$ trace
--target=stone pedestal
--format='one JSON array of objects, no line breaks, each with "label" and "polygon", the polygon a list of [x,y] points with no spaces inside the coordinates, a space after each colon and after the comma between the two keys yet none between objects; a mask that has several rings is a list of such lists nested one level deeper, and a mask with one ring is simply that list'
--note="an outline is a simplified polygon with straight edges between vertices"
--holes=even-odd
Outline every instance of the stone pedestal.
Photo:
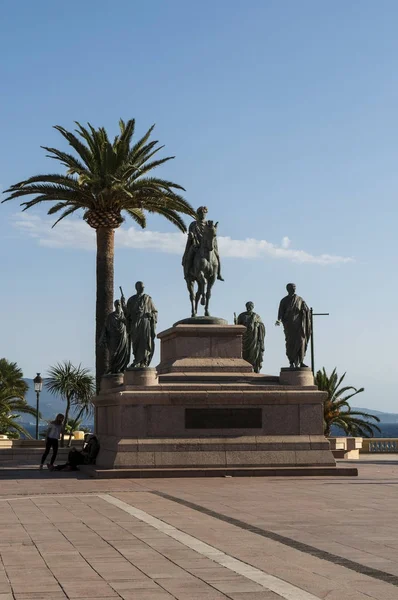
[{"label": "stone pedestal", "polygon": [[314,379],[312,371],[309,367],[303,367],[299,368],[281,368],[280,377],[280,383],[284,385],[288,385],[299,386],[303,387],[314,386]]},{"label": "stone pedestal", "polygon": [[119,373],[117,374],[108,374],[103,376],[101,382],[101,391],[104,392],[106,391],[123,385],[124,381],[124,375],[123,373]]},{"label": "stone pedestal", "polygon": [[131,386],[141,387],[157,385],[158,383],[158,378],[156,369],[148,367],[142,368],[138,368],[132,367],[127,369],[124,375],[124,384],[126,387]]},{"label": "stone pedestal", "polygon": [[103,388],[95,400],[97,411],[97,431],[102,445],[97,464],[99,469],[187,469],[207,468],[218,469],[284,467],[335,467],[335,461],[323,433],[323,403],[326,393],[318,391],[308,370],[282,370],[280,377],[253,373],[251,365],[242,358],[242,336],[245,330],[243,326],[196,324],[179,324],[159,334],[161,349],[161,360],[157,369],[158,379],[154,369],[128,370],[125,374],[123,385],[112,389]]},{"label": "stone pedestal", "polygon": [[179,324],[163,332],[159,333],[158,337],[161,342],[161,360],[157,368],[159,375],[169,373],[222,373],[246,375],[253,372],[252,366],[242,358],[242,337],[245,330],[245,326],[225,325],[210,325]]}]

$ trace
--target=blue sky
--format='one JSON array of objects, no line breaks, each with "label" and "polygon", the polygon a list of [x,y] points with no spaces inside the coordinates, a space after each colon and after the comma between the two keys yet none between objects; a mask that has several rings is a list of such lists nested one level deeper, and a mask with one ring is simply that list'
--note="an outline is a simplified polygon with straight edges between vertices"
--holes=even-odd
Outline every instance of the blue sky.
[{"label": "blue sky", "polygon": [[[263,372],[276,374],[285,363],[283,332],[274,326],[279,301],[289,280],[296,282],[298,293],[317,311],[331,314],[316,320],[316,366],[347,371],[348,383],[367,388],[356,404],[382,410],[397,411],[395,349],[398,332],[397,319],[396,234],[398,187],[398,72],[397,3],[389,0],[327,3],[317,0],[188,2],[181,0],[120,0],[116,3],[89,0],[64,3],[3,0],[0,22],[1,80],[0,185],[2,189],[30,175],[56,170],[40,145],[65,147],[52,125],[59,124],[71,129],[75,120],[103,125],[116,134],[118,119],[136,117],[138,134],[156,122],[156,138],[166,145],[165,153],[177,156],[158,172],[184,185],[187,199],[195,206],[207,204],[211,219],[218,220],[225,283],[218,282],[213,290],[212,313],[232,321],[234,311],[241,312],[246,301],[252,299],[268,330]],[[64,358],[94,366],[95,254],[89,227],[77,220],[51,231],[44,206],[22,217],[17,202],[0,206],[1,309],[0,355],[19,362],[27,378]],[[135,280],[143,279],[159,310],[159,332],[190,313],[180,262],[181,239],[167,222],[150,216],[144,238],[128,221],[116,239],[115,292],[121,284],[126,295],[132,293]]]}]

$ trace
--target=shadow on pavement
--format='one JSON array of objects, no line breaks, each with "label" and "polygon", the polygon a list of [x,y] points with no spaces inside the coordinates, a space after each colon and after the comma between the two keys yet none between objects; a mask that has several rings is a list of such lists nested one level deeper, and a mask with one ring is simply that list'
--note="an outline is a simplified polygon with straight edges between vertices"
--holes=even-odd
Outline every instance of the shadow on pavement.
[{"label": "shadow on pavement", "polygon": [[90,479],[89,476],[79,471],[51,471],[47,468],[40,470],[36,465],[33,467],[28,467],[24,466],[18,467],[0,467],[0,480],[5,479],[12,480],[35,479],[56,480],[61,478],[64,479]]}]

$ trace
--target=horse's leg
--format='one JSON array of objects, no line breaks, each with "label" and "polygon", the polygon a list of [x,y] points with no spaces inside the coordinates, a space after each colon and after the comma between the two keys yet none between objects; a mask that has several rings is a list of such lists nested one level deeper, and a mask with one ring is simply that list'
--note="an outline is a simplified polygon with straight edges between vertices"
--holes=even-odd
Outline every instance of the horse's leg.
[{"label": "horse's leg", "polygon": [[206,306],[206,283],[208,275],[208,263],[205,259],[202,262],[202,269],[200,273],[201,281],[201,297],[200,301],[202,306]]},{"label": "horse's leg", "polygon": [[198,289],[195,296],[195,310],[197,313],[200,297],[201,299],[201,294],[199,286],[198,285]]},{"label": "horse's leg", "polygon": [[215,281],[216,277],[216,273],[215,272],[207,281],[206,297],[205,310],[205,316],[210,316],[209,309],[209,303],[211,296],[211,291]]},{"label": "horse's leg", "polygon": [[191,305],[191,316],[195,318],[196,314],[194,303],[194,280],[190,278],[186,278],[186,282],[189,294]]},{"label": "horse's leg", "polygon": [[196,296],[196,308],[198,307],[199,299],[200,299],[201,304],[204,305],[205,303],[205,286],[206,282],[205,277],[202,271],[198,274],[197,280],[198,284],[198,290]]}]

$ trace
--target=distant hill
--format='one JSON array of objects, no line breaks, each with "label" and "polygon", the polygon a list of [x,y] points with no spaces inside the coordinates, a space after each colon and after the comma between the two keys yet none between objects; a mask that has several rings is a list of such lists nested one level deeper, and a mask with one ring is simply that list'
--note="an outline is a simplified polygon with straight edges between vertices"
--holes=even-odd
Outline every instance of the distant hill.
[{"label": "distant hill", "polygon": [[[378,423],[374,423],[380,428],[380,432],[376,431],[374,437],[385,438],[398,438],[398,414],[394,413],[387,413],[371,409],[359,407],[352,407],[352,410],[364,412],[378,417],[381,421]],[[339,428],[333,425],[331,431],[332,436],[345,436],[344,432]]]},{"label": "distant hill", "polygon": [[352,407],[352,410],[363,411],[378,417],[379,418],[381,423],[389,424],[393,424],[397,423],[398,425],[398,414],[394,413],[388,413],[375,410],[371,409],[364,408]]}]

